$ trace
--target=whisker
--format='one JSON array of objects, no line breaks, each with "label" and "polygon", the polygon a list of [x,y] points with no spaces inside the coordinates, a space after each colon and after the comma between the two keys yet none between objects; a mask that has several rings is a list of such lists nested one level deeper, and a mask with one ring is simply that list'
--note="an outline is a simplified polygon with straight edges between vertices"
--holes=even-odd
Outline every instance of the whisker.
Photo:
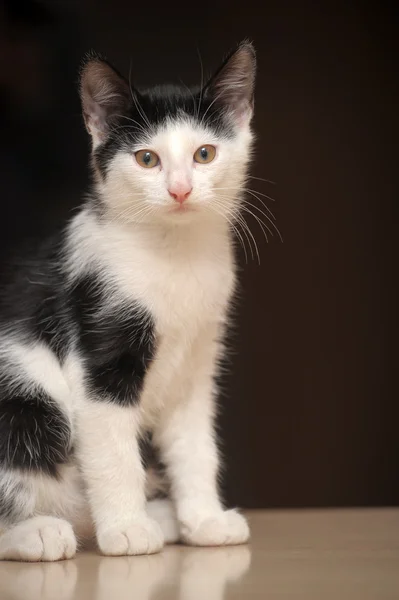
[{"label": "whisker", "polygon": [[[248,236],[249,235],[254,245],[255,250],[258,260],[259,265],[260,263],[260,257],[258,247],[255,239],[251,230],[250,229],[248,224],[239,213],[239,211],[234,212],[230,208],[219,203],[223,210],[229,212],[233,217],[235,221],[241,225],[243,232],[246,236],[251,250],[251,255],[253,260],[254,256],[252,250],[252,245]],[[227,199],[229,197],[224,197]]]},{"label": "whisker", "polygon": [[243,228],[244,231],[247,231],[253,242],[255,249],[258,261],[259,266],[260,264],[260,256],[258,246],[255,238],[248,224],[245,220],[241,215],[237,215],[236,220],[240,223]]},{"label": "whisker", "polygon": [[126,129],[132,129],[140,131],[142,131],[146,134],[146,131],[142,125],[130,118],[125,115],[115,115],[118,117],[125,119],[134,123],[134,125],[128,125],[122,124],[113,127],[113,130]]},{"label": "whisker", "polygon": [[[256,192],[254,190],[247,188],[242,188],[244,191],[249,193],[258,199],[258,200],[266,209],[271,215],[275,220],[275,216],[273,213],[261,198],[260,198],[256,195],[261,193],[259,192],[254,193]],[[215,191],[222,190],[231,190],[236,191],[236,188],[232,188],[228,187],[224,188],[222,187],[218,187],[213,189],[217,190]],[[274,199],[269,197],[264,194],[260,194],[270,199],[271,200],[275,201]]]},{"label": "whisker", "polygon": [[[223,95],[223,91],[222,91],[215,97],[206,110],[201,120],[200,125],[203,125],[205,118],[210,109],[219,98]],[[213,114],[212,112],[211,114]]]},{"label": "whisker", "polygon": [[128,206],[122,211],[114,215],[113,222],[122,220],[128,220],[133,222],[135,219],[153,208],[147,204],[138,208],[134,206]]},{"label": "whisker", "polygon": [[[235,234],[239,240],[240,244],[243,248],[246,262],[247,265],[248,263],[248,256],[246,250],[245,244],[241,235],[239,231],[232,221],[224,214],[216,210],[214,204],[211,209],[219,215],[226,219]],[[250,246],[252,258],[253,258],[252,247]]]},{"label": "whisker", "polygon": [[266,204],[252,191],[250,190],[246,190],[247,192],[248,193],[254,197],[261,203],[271,216],[275,221],[276,219],[276,218],[272,211],[268,208]]},{"label": "whisker", "polygon": [[[262,221],[262,219],[251,210],[247,207],[249,206],[258,211],[274,228],[281,241],[284,242],[281,234],[275,223],[258,207],[250,202],[246,200],[244,200],[237,211],[241,210],[247,213],[253,217],[258,223],[267,242],[269,242],[267,234],[265,230],[269,232],[271,236],[274,236],[273,231],[269,228],[267,224]],[[218,199],[232,200],[229,196],[223,196],[219,194]],[[228,211],[230,208],[223,205],[223,209]],[[238,220],[237,216],[234,217]]]},{"label": "whisker", "polygon": [[263,197],[267,198],[272,201],[275,202],[275,199],[265,194],[249,188],[241,188],[244,190],[249,192],[256,193],[262,196]]},{"label": "whisker", "polygon": [[246,241],[247,239],[249,250],[250,248],[251,259],[254,260],[254,255],[251,238],[248,234],[247,229],[248,229],[244,220],[236,218],[238,217],[232,213],[231,212],[232,217],[241,228],[243,234],[244,234]]},{"label": "whisker", "polygon": [[137,109],[139,113],[140,114],[150,130],[152,130],[152,127],[147,116],[144,111],[144,110],[137,97],[135,95],[134,97],[134,101]]},{"label": "whisker", "polygon": [[[276,218],[274,214],[265,203],[258,195],[258,193],[268,198],[273,199],[266,195],[248,188],[243,188],[243,190],[251,195],[258,200],[271,216],[273,218],[273,222],[269,216],[264,213],[259,207],[245,199],[242,201],[251,206],[263,215],[267,219],[274,229],[282,242],[283,242],[283,237],[275,222]],[[227,190],[231,189],[236,192],[236,188],[219,188],[215,188],[214,187],[215,191],[222,190]],[[273,236],[273,234],[264,222],[264,225]]]},{"label": "whisker", "polygon": [[[275,225],[265,213],[255,205],[251,203],[248,201],[243,201],[242,205],[241,203],[241,208],[244,209],[248,209],[248,206],[256,210],[264,217],[268,220],[271,225],[275,227]],[[263,224],[268,230],[271,235],[274,236],[273,232],[269,228],[266,224],[262,222]],[[259,215],[258,218],[260,218]]]},{"label": "whisker", "polygon": [[146,137],[146,133],[141,129],[135,126],[123,125],[118,125],[120,126],[115,126],[110,129],[110,133],[114,133],[117,134],[121,130],[128,135],[129,140],[131,141],[132,145],[136,143]]},{"label": "whisker", "polygon": [[139,223],[143,222],[144,218],[152,214],[152,215],[156,213],[157,211],[156,207],[154,206],[150,206],[148,211],[143,211],[143,213],[141,213],[141,219],[139,219],[135,222]]},{"label": "whisker", "polygon": [[277,185],[277,183],[271,180],[259,177],[249,175],[248,178],[257,180],[269,183],[273,185]]},{"label": "whisker", "polygon": [[[223,211],[218,213],[227,220],[232,226],[235,220],[237,222],[237,213],[230,207],[225,205],[219,201],[214,199],[211,205],[212,207],[216,205],[220,207]],[[252,259],[254,258],[251,241],[246,232],[243,228],[243,233],[245,236],[249,246],[251,254]],[[229,215],[232,220],[228,219],[227,215]],[[242,223],[238,223],[241,227],[242,227]]]},{"label": "whisker", "polygon": [[137,94],[133,92],[131,81],[131,71],[132,61],[130,61],[129,76],[129,89],[131,97],[135,105],[137,110],[149,129],[152,129],[151,125],[146,114],[139,101],[137,97]]},{"label": "whisker", "polygon": [[193,106],[195,110],[197,107],[197,119],[198,117],[198,108],[196,104],[196,100],[190,88],[185,84],[181,78],[179,78],[180,83],[185,87],[191,96],[193,101]]},{"label": "whisker", "polygon": [[265,237],[267,242],[269,242],[269,241],[265,228],[273,237],[273,233],[265,223],[247,207],[241,205],[241,209],[253,217],[258,223]]},{"label": "whisker", "polygon": [[[146,136],[147,134],[147,132],[143,125],[134,119],[131,118],[126,115],[116,115],[116,116],[121,118],[133,123],[136,125],[137,129],[141,130]],[[129,127],[127,126],[122,125],[118,127],[127,127],[125,128]]]},{"label": "whisker", "polygon": [[150,130],[151,129],[152,129],[149,121],[143,109],[138,100],[136,93],[133,92],[131,80],[131,74],[132,60],[130,61],[129,76],[129,89],[131,97],[135,105],[137,110]]},{"label": "whisker", "polygon": [[[274,214],[265,203],[265,202],[260,199],[260,198],[256,196],[256,198],[260,203],[267,211],[270,214],[274,221],[276,221],[276,218]],[[258,209],[260,207],[258,207],[254,204],[250,202],[249,201],[247,198],[244,198],[244,201],[250,204]]]},{"label": "whisker", "polygon": [[200,112],[202,101],[203,92],[204,78],[204,72],[203,63],[198,45],[197,48],[197,52],[200,63],[201,71],[201,78],[200,93],[198,107],[196,118],[198,120]]},{"label": "whisker", "polygon": [[[274,228],[280,239],[282,243],[283,242],[283,238],[281,233],[274,221],[271,220],[260,208],[253,204],[248,201],[244,201],[244,202],[252,207],[262,214],[269,222]],[[267,228],[266,224],[265,225]]]}]

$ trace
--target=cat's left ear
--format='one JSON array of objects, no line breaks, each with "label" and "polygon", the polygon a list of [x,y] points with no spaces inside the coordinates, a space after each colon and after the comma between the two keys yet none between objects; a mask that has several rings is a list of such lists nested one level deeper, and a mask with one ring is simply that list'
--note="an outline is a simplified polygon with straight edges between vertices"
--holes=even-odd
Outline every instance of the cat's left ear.
[{"label": "cat's left ear", "polygon": [[82,67],[80,75],[80,93],[83,115],[86,127],[92,138],[94,148],[105,140],[116,118],[127,113],[131,102],[131,95],[128,82],[105,60],[97,56],[89,56]]},{"label": "cat's left ear", "polygon": [[254,107],[254,94],[256,70],[256,59],[255,50],[252,44],[248,41],[244,41],[238,47],[224,62],[220,68],[207,84],[205,91],[211,97],[213,102],[222,106],[231,113],[239,125],[248,124],[252,116]]}]

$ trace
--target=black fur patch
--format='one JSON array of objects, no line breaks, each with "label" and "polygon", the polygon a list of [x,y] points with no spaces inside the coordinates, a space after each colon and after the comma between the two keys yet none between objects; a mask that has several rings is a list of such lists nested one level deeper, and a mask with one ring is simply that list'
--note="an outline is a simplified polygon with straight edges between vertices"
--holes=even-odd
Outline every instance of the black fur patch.
[{"label": "black fur patch", "polygon": [[154,446],[151,433],[146,431],[139,439],[139,444],[141,460],[144,468],[147,472],[151,470],[156,477],[159,478],[160,483],[160,487],[152,490],[150,498],[153,499],[158,498],[156,499],[166,498],[168,494],[167,491],[169,486],[167,474],[165,465],[161,460],[159,449]]},{"label": "black fur patch", "polygon": [[138,400],[147,368],[154,354],[155,346],[153,335],[154,326],[151,318],[142,309],[132,306],[127,308],[116,301],[110,300],[110,290],[106,291],[108,297],[104,299],[104,292],[97,278],[93,275],[84,277],[73,290],[71,301],[75,311],[74,321],[77,325],[80,345],[85,362],[89,386],[95,399],[105,398],[124,406],[135,404]]},{"label": "black fur patch", "polygon": [[234,135],[234,129],[225,107],[215,103],[213,98],[203,93],[199,89],[190,91],[181,86],[173,85],[162,85],[140,93],[136,91],[137,104],[133,103],[127,115],[116,118],[113,130],[104,143],[99,146],[94,155],[95,161],[101,173],[105,178],[108,164],[120,150],[129,152],[134,144],[140,144],[145,131],[149,134],[168,119],[176,119],[186,116],[210,129],[215,132],[217,136],[230,137]]},{"label": "black fur patch", "polygon": [[65,284],[62,272],[60,268],[59,248],[63,239],[61,233],[57,232],[54,236],[40,243],[34,240],[27,240],[17,248],[14,256],[2,256],[0,274],[0,329],[7,326],[11,323],[20,323],[24,337],[28,337],[36,341],[45,342],[54,352],[62,362],[68,347],[68,327],[67,316],[68,308],[65,301]]},{"label": "black fur patch", "polygon": [[50,475],[57,476],[57,465],[67,462],[69,456],[70,436],[71,432],[67,419],[58,407],[42,394],[35,397],[24,397],[20,396],[4,397],[0,400],[0,466],[7,468],[17,468],[22,470],[41,471]]},{"label": "black fur patch", "polygon": [[139,439],[140,456],[141,456],[142,463],[145,469],[158,465],[159,461],[159,455],[152,442],[152,434],[149,432],[145,432]]}]

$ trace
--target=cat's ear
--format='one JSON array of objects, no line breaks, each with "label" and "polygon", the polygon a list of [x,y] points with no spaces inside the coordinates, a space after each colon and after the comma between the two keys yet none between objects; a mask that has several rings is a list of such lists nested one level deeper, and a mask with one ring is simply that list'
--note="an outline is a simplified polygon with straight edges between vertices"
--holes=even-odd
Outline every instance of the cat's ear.
[{"label": "cat's ear", "polygon": [[87,130],[92,137],[93,147],[104,141],[116,117],[127,113],[130,105],[131,97],[129,83],[106,61],[100,57],[91,55],[87,58],[82,67],[80,75],[80,93],[83,115]]},{"label": "cat's ear", "polygon": [[255,50],[252,44],[248,41],[244,41],[231,53],[208,83],[205,90],[210,96],[215,103],[223,106],[232,113],[239,124],[248,123],[252,117],[254,105],[254,93],[256,70],[256,59]]}]

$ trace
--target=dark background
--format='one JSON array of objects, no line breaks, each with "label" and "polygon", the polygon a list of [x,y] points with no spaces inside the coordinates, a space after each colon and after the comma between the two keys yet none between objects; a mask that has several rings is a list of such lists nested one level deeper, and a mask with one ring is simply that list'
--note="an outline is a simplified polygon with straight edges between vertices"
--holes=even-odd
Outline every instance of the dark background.
[{"label": "dark background", "polygon": [[261,266],[240,256],[242,293],[238,313],[230,377],[226,379],[221,424],[227,466],[225,490],[228,503],[251,507],[399,504],[399,423],[395,409],[397,397],[396,299],[394,295],[396,236],[394,202],[397,198],[398,144],[394,14],[381,3],[277,2],[251,3],[175,2],[69,1],[36,2],[11,0],[0,5],[0,71],[1,249],[34,230],[45,233],[54,223],[67,217],[87,185],[88,142],[80,114],[76,80],[80,58],[90,47],[104,53],[126,74],[132,61],[133,80],[143,85],[170,80],[196,84],[200,79],[199,48],[206,74],[217,65],[225,53],[241,39],[249,36],[257,47],[259,67],[255,123],[258,140],[253,176],[274,180],[275,185],[253,179],[253,189],[276,199],[266,201],[275,214],[285,243],[274,237],[267,246],[255,221],[249,221],[260,250]]}]

